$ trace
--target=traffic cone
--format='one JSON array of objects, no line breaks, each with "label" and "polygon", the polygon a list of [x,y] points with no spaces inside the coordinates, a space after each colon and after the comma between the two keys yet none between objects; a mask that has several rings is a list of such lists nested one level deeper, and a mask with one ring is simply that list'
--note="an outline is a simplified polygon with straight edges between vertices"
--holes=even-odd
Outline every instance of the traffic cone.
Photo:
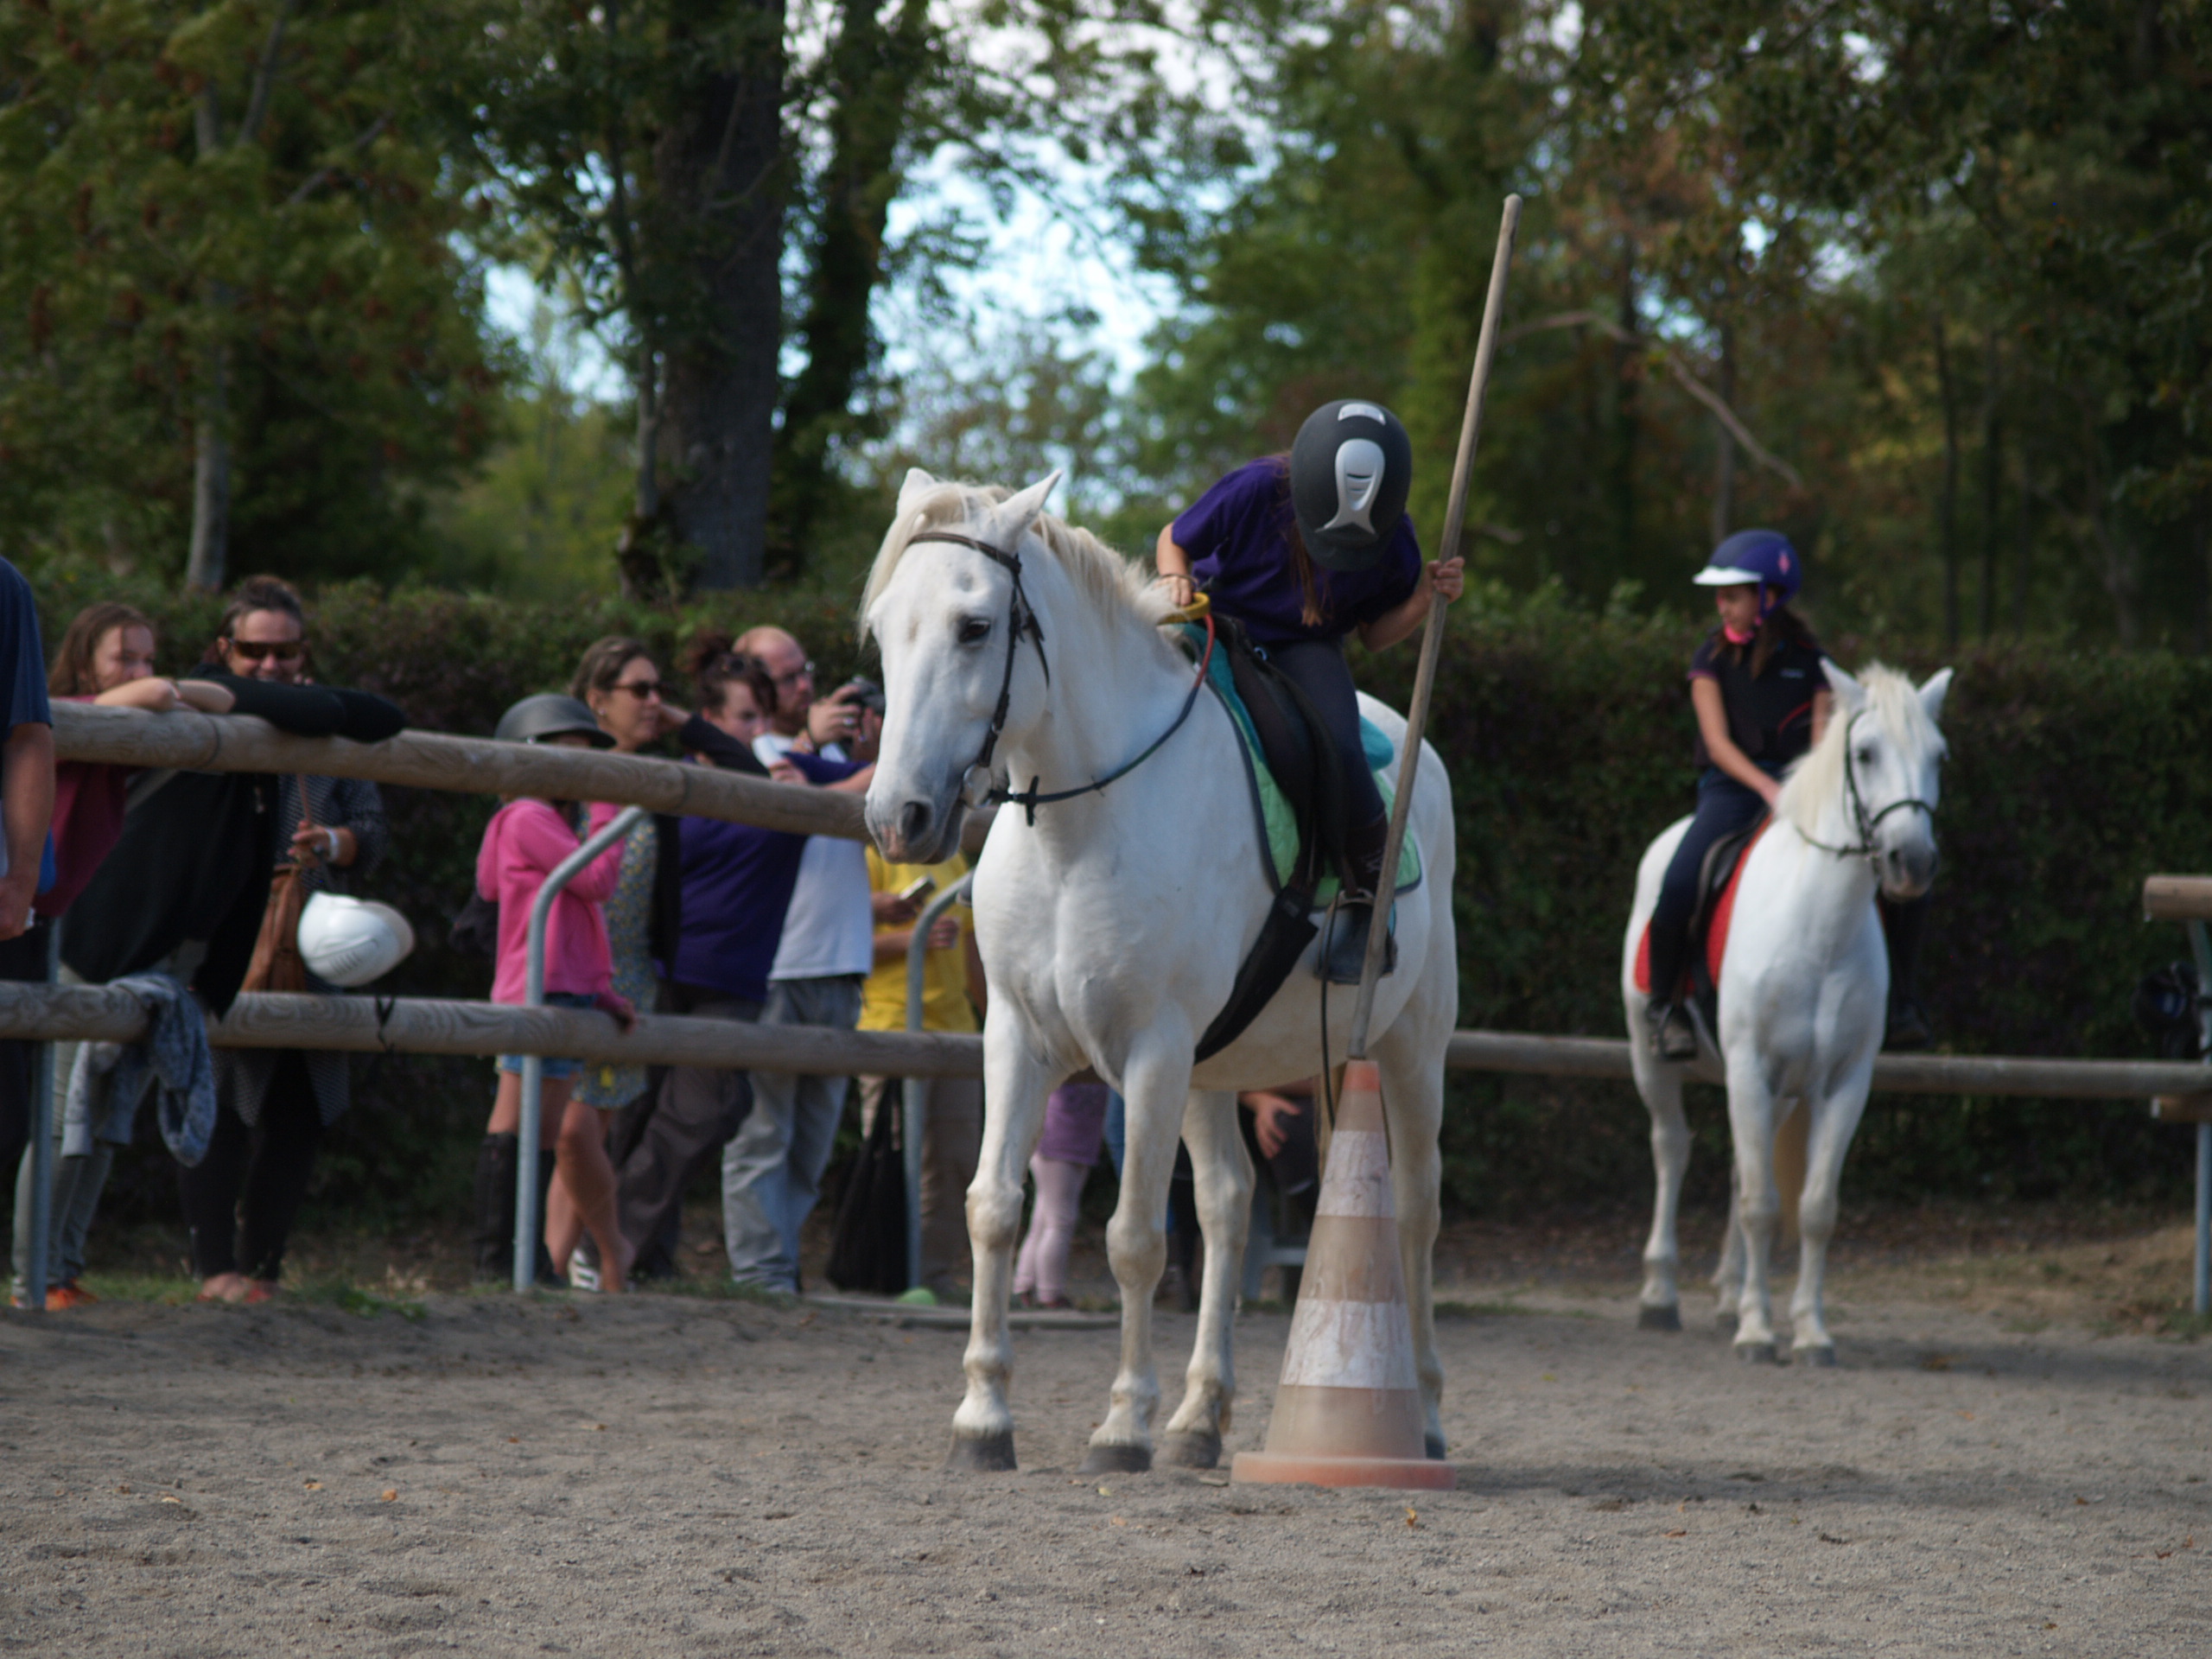
[{"label": "traffic cone", "polygon": [[1232,1463],[1232,1481],[1448,1490],[1457,1484],[1452,1465],[1425,1456],[1425,1424],[1403,1283],[1377,1068],[1368,1060],[1349,1062],[1265,1451],[1238,1453]]}]

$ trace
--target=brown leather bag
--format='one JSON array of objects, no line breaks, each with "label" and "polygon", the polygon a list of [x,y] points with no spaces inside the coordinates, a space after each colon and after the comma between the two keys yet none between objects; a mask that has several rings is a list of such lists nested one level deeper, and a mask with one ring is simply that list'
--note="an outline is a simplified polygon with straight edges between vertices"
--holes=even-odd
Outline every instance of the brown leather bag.
[{"label": "brown leather bag", "polygon": [[[286,862],[275,869],[261,926],[241,989],[245,991],[298,993],[308,989],[308,972],[298,947],[299,922],[308,894],[300,863]],[[303,776],[296,780],[303,814],[308,810],[307,779]]]}]

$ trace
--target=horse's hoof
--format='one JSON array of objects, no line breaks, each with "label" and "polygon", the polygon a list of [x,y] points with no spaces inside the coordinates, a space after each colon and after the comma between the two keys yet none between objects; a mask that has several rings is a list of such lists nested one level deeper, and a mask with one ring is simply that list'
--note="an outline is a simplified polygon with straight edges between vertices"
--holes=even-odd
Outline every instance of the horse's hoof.
[{"label": "horse's hoof", "polygon": [[1424,1449],[1427,1459],[1430,1460],[1442,1461],[1447,1459],[1447,1450],[1445,1440],[1440,1436],[1432,1434],[1424,1436]]},{"label": "horse's hoof", "polygon": [[1751,1364],[1774,1364],[1778,1363],[1776,1345],[1771,1342],[1738,1343],[1735,1346],[1735,1353],[1739,1361]]},{"label": "horse's hoof", "polygon": [[1832,1344],[1810,1344],[1793,1350],[1793,1363],[1821,1369],[1834,1369],[1837,1363],[1835,1350]]},{"label": "horse's hoof", "polygon": [[1682,1327],[1678,1304],[1662,1306],[1644,1306],[1640,1308],[1637,1324],[1641,1330],[1664,1332],[1680,1332]]},{"label": "horse's hoof", "polygon": [[979,1436],[970,1436],[956,1433],[944,1468],[948,1471],[977,1473],[1011,1472],[1017,1469],[1013,1431],[1009,1429]]},{"label": "horse's hoof", "polygon": [[1169,1433],[1162,1438],[1156,1461],[1164,1466],[1210,1470],[1219,1465],[1223,1447],[1221,1436],[1210,1431],[1185,1431]]},{"label": "horse's hoof", "polygon": [[1090,1447],[1077,1471],[1081,1475],[1124,1474],[1147,1472],[1153,1467],[1153,1454],[1149,1449],[1141,1446],[1122,1444],[1096,1444]]}]

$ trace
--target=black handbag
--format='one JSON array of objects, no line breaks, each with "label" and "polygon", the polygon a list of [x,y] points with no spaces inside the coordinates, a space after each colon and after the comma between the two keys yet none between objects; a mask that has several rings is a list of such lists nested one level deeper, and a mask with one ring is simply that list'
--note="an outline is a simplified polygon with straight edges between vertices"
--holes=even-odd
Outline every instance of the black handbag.
[{"label": "black handbag", "polygon": [[908,1289],[906,1193],[900,1133],[903,1085],[894,1078],[887,1084],[838,1206],[827,1272],[830,1281],[841,1290],[894,1296]]}]

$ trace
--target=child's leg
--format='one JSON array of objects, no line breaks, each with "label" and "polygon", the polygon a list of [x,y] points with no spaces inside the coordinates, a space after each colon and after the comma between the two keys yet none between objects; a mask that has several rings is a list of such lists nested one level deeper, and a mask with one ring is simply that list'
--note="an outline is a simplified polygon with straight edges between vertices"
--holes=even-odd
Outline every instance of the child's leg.
[{"label": "child's leg", "polygon": [[[558,1185],[564,1185],[574,1208],[566,1238],[555,1236],[549,1225],[547,1243],[557,1263],[565,1262],[587,1226],[599,1246],[602,1285],[611,1292],[626,1290],[627,1270],[634,1254],[620,1232],[616,1212],[616,1178],[606,1148],[607,1115],[584,1103],[569,1100],[569,1081],[564,1078],[558,1084],[561,1098],[556,1135]],[[547,1084],[547,1116],[554,1119],[553,1084]]]},{"label": "child's leg", "polygon": [[1087,1166],[1039,1157],[1032,1160],[1031,1170],[1037,1184],[1037,1201],[1031,1230],[1038,1246],[1033,1266],[1034,1275],[1033,1291],[1039,1301],[1049,1304],[1065,1299],[1068,1264],[1082,1191],[1089,1173]]},{"label": "child's leg", "polygon": [[1704,860],[1713,842],[1756,822],[1766,808],[1752,790],[1716,773],[1700,784],[1695,816],[1670,861],[1651,921],[1649,960],[1651,994],[1656,1002],[1673,1003],[1687,960],[1688,928],[1696,904],[1698,882]]}]

